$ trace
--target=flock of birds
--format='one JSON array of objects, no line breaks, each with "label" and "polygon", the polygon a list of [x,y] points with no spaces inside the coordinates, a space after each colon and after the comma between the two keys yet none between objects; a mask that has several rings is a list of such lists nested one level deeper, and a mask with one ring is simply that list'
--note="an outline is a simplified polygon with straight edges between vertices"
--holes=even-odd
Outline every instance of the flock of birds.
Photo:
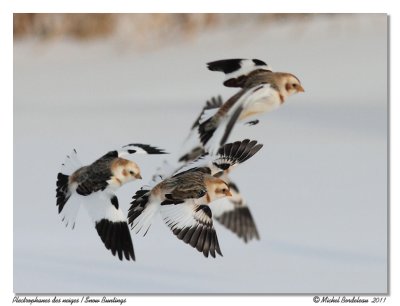
[{"label": "flock of birds", "polygon": [[208,70],[224,72],[225,76],[224,86],[240,88],[239,92],[224,102],[220,96],[207,101],[200,114],[191,127],[190,138],[196,139],[196,145],[178,159],[174,167],[166,161],[153,176],[151,183],[135,192],[127,216],[122,211],[115,193],[123,184],[142,178],[140,167],[133,161],[126,158],[138,154],[167,154],[164,150],[145,144],[134,143],[123,146],[121,149],[109,152],[89,165],[83,166],[78,159],[76,150],[67,156],[57,177],[56,193],[58,212],[66,226],[75,227],[75,222],[80,206],[84,206],[93,221],[99,236],[107,249],[120,259],[136,260],[129,227],[137,233],[142,232],[146,234],[155,216],[160,214],[163,220],[177,238],[203,253],[205,257],[222,255],[213,223],[213,218],[246,242],[260,237],[249,209],[237,186],[229,177],[232,170],[256,154],[263,146],[256,141],[248,139],[227,143],[230,134],[236,123],[243,122],[250,125],[258,124],[258,120],[247,121],[252,117],[273,110],[282,105],[287,97],[293,94],[304,91],[298,78],[290,73],[274,72],[265,62],[255,59],[228,59],[208,63]]}]

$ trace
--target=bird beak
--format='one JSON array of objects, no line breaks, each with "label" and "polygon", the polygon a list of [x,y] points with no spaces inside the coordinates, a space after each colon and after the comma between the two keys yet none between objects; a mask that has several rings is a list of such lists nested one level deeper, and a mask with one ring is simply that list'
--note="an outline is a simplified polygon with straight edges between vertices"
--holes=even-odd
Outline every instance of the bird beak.
[{"label": "bird beak", "polygon": [[228,189],[225,194],[227,196],[232,196],[232,194]]},{"label": "bird beak", "polygon": [[136,179],[142,179],[142,175],[141,177],[140,173],[137,173],[135,176]]},{"label": "bird beak", "polygon": [[305,92],[304,88],[300,85],[297,87],[297,92]]}]

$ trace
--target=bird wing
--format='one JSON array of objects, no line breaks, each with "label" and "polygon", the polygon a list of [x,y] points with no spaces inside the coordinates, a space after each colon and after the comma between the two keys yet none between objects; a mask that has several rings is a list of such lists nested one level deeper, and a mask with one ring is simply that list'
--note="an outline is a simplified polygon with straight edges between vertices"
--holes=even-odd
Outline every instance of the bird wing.
[{"label": "bird wing", "polygon": [[235,124],[239,119],[242,113],[253,104],[265,99],[274,93],[274,89],[269,84],[265,83],[259,84],[252,87],[241,90],[234,96],[225,102],[214,116],[204,121],[201,120],[198,129],[200,139],[206,151],[214,151],[224,144],[225,144]]},{"label": "bird wing", "polygon": [[219,148],[216,154],[208,153],[204,154],[195,160],[186,164],[177,170],[176,174],[184,172],[189,170],[193,168],[206,168],[210,169],[210,174],[215,175],[221,172],[229,169],[231,170],[239,164],[244,162],[256,154],[264,145],[258,143],[254,140],[245,139],[245,140],[235,142],[226,144]]},{"label": "bird wing", "polygon": [[105,190],[108,186],[108,181],[112,177],[112,173],[108,163],[106,162],[102,162],[99,160],[88,167],[83,167],[79,170],[79,175],[76,181],[77,185],[76,190],[77,193],[83,196],[87,196],[95,192],[101,191]]},{"label": "bird wing", "polygon": [[131,143],[131,144],[124,145],[121,149],[117,151],[118,153],[118,157],[125,157],[134,154],[168,154],[164,149],[160,149],[156,147],[146,144],[135,143]]},{"label": "bird wing", "polygon": [[118,199],[114,194],[106,192],[96,192],[84,198],[83,204],[94,223],[99,236],[107,249],[111,251],[114,256],[118,254],[119,259],[122,260],[124,255],[126,260],[135,260],[134,251],[126,216],[125,215],[119,206]]},{"label": "bird wing", "polygon": [[220,60],[211,62],[207,64],[208,69],[212,71],[220,71],[224,73],[226,77],[223,84],[228,87],[243,87],[250,73],[259,70],[272,71],[272,68],[262,61],[257,59],[228,59],[224,60]]},{"label": "bird wing", "polygon": [[[198,126],[200,121],[202,117],[205,112],[211,110],[215,110],[222,106],[223,102],[222,97],[219,95],[215,97],[213,97],[209,100],[207,100],[199,115],[196,119],[191,128],[191,130],[193,130]],[[204,118],[203,121],[205,121]]]},{"label": "bird wing", "polygon": [[212,97],[212,98],[206,102],[200,113],[194,122],[189,133],[184,142],[181,150],[179,156],[182,156],[177,160],[180,162],[187,162],[193,160],[201,155],[204,151],[199,138],[197,129],[200,123],[206,120],[211,117],[217,113],[219,108],[223,103],[222,96]]},{"label": "bird wing", "polygon": [[158,213],[160,204],[158,200],[151,196],[151,190],[146,188],[142,188],[136,192],[131,203],[128,213],[128,222],[133,230],[135,230],[136,234],[142,231],[144,232],[142,236],[146,235],[152,223],[154,216]]},{"label": "bird wing", "polygon": [[249,241],[253,239],[259,240],[259,236],[256,225],[249,208],[236,185],[226,177],[222,178],[228,183],[232,196],[216,200],[210,203],[210,208],[213,214],[213,217],[221,224],[225,227],[230,230],[247,243]]},{"label": "bird wing", "polygon": [[180,204],[165,204],[161,206],[160,211],[164,221],[169,227],[175,236],[179,239],[197,249],[198,251],[203,253],[206,258],[210,254],[214,259],[217,253],[222,256],[217,237],[217,235],[213,226],[212,215],[210,208],[206,205],[199,205],[194,203],[193,200],[188,200]]},{"label": "bird wing", "polygon": [[66,227],[70,226],[73,230],[75,226],[75,221],[81,204],[78,197],[75,193],[71,191],[69,182],[70,176],[73,173],[78,169],[82,167],[82,165],[77,156],[77,151],[74,149],[66,158],[62,165],[60,171],[57,175],[57,179],[56,186],[57,184],[56,193],[58,212]]}]

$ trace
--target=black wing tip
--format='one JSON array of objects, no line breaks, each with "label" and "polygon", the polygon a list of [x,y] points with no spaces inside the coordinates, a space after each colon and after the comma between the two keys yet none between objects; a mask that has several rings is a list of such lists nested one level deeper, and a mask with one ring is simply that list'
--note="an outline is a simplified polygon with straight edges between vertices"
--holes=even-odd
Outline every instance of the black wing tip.
[{"label": "black wing tip", "polygon": [[58,207],[58,213],[61,213],[66,203],[70,197],[69,186],[69,176],[60,172],[57,174],[56,189],[56,197],[57,201],[56,204]]},{"label": "black wing tip", "polygon": [[226,73],[230,73],[239,70],[243,61],[252,61],[255,67],[256,66],[268,66],[266,65],[268,64],[261,60],[257,59],[251,59],[236,58],[232,59],[226,59],[214,61],[207,63],[207,68],[212,71],[220,71]]},{"label": "black wing tip", "polygon": [[140,216],[143,211],[146,207],[147,204],[149,200],[149,194],[150,190],[144,189],[139,189],[135,194],[132,198],[133,198],[133,201],[129,204],[131,204],[130,208],[128,210],[128,217],[127,215],[128,224],[132,226],[135,219]]},{"label": "black wing tip", "polygon": [[237,59],[226,59],[214,61],[207,63],[207,68],[211,71],[220,71],[225,73],[225,74],[233,72],[241,68],[241,61],[244,59],[235,58]]},{"label": "black wing tip", "polygon": [[203,146],[205,146],[207,143],[212,137],[217,128],[211,126],[211,121],[212,117],[201,124],[199,126],[198,130],[200,138],[200,140]]},{"label": "black wing tip", "polygon": [[237,235],[237,237],[247,243],[254,239],[261,240],[255,223],[249,208],[246,206],[244,207],[239,207],[232,211],[227,212],[216,218],[216,220],[233,233]]},{"label": "black wing tip", "polygon": [[112,255],[114,256],[118,255],[119,260],[123,261],[124,257],[128,261],[135,261],[135,256],[132,241],[130,234],[129,228],[127,222],[120,221],[116,222],[113,222],[107,219],[102,219],[99,221],[97,221],[95,226],[99,236],[107,249],[111,251]]},{"label": "black wing tip", "polygon": [[218,241],[216,232],[214,228],[209,226],[199,225],[198,226],[186,227],[181,229],[175,228],[171,228],[172,231],[177,238],[188,244],[201,253],[207,258],[210,254],[212,258],[216,258],[215,253],[220,254],[218,255],[223,256],[220,249]]},{"label": "black wing tip", "polygon": [[253,63],[257,66],[267,66],[267,62],[266,64],[264,61],[257,59],[252,59]]},{"label": "black wing tip", "polygon": [[[164,150],[151,145],[138,143],[132,143],[130,144],[124,145],[123,148],[125,148],[131,146],[136,146],[144,150],[148,154],[170,154]],[[128,153],[131,154],[135,153],[138,150],[134,150],[128,149]]]},{"label": "black wing tip", "polygon": [[245,139],[241,141],[236,141],[232,143],[228,143],[224,145],[219,148],[218,153],[221,157],[226,158],[229,160],[235,161],[239,163],[242,163],[250,158],[256,154],[264,145],[259,143],[255,140]]},{"label": "black wing tip", "polygon": [[204,110],[212,109],[217,108],[219,108],[223,103],[222,97],[223,96],[219,95],[211,98],[210,100],[206,101],[206,106],[205,104]]}]

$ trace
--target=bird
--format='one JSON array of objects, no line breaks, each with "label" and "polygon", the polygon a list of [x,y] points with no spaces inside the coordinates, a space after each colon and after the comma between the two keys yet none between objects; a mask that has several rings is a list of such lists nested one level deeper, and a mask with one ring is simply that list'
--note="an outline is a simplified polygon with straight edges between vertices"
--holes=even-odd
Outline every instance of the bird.
[{"label": "bird", "polygon": [[[227,183],[230,189],[232,196],[214,201],[209,205],[214,219],[226,228],[234,233],[246,243],[254,239],[260,239],[256,225],[253,217],[245,199],[239,190],[238,183],[234,183],[231,178],[232,169],[228,169],[221,173],[219,177]],[[178,160],[178,163],[172,164],[164,159],[163,165],[157,168],[156,172],[153,177],[154,182],[160,177],[167,177],[171,175],[184,165],[193,161],[205,153],[205,150],[200,142],[196,142],[194,147],[185,152]],[[190,132],[186,140],[197,136],[197,129],[201,116],[205,111],[218,108],[224,103],[220,95],[207,100],[200,113],[190,128]],[[248,122],[245,124],[252,124]]]},{"label": "bird", "polygon": [[[296,76],[290,73],[282,72],[273,72],[271,67],[261,60],[255,59],[227,59],[210,62],[206,65],[210,71],[219,71],[224,73],[226,78],[223,84],[228,87],[240,88],[239,92],[235,94],[227,100],[218,109],[205,110],[199,121],[198,131],[201,142],[207,150],[216,150],[226,142],[236,122],[246,120],[250,117],[274,110],[283,104],[287,97],[304,91],[300,81]],[[249,121],[249,124],[257,123],[258,121]]]},{"label": "bird", "polygon": [[140,168],[135,162],[124,158],[133,154],[167,154],[164,150],[149,145],[136,143],[125,145],[119,150],[110,151],[89,165],[83,166],[79,160],[75,148],[62,165],[61,171],[57,174],[56,193],[58,212],[66,226],[75,227],[75,220],[81,204],[81,202],[94,222],[97,232],[106,248],[110,250],[114,256],[118,254],[119,259],[123,261],[123,254],[126,260],[135,260],[134,250],[126,217],[119,205],[118,199],[115,193],[121,186],[127,183],[138,179],[142,179]]},{"label": "bird", "polygon": [[176,237],[201,252],[206,258],[210,255],[215,258],[216,254],[222,255],[213,223],[212,211],[208,205],[214,201],[232,195],[228,184],[218,176],[228,169],[232,169],[249,159],[261,149],[263,145],[254,140],[245,139],[245,140],[227,144],[220,148],[216,155],[205,153],[195,160],[184,165],[172,175],[165,177],[161,176],[152,188],[142,188],[135,193],[128,212],[128,222],[137,233],[143,230],[145,236],[149,229],[154,216],[159,212],[166,223]]}]

